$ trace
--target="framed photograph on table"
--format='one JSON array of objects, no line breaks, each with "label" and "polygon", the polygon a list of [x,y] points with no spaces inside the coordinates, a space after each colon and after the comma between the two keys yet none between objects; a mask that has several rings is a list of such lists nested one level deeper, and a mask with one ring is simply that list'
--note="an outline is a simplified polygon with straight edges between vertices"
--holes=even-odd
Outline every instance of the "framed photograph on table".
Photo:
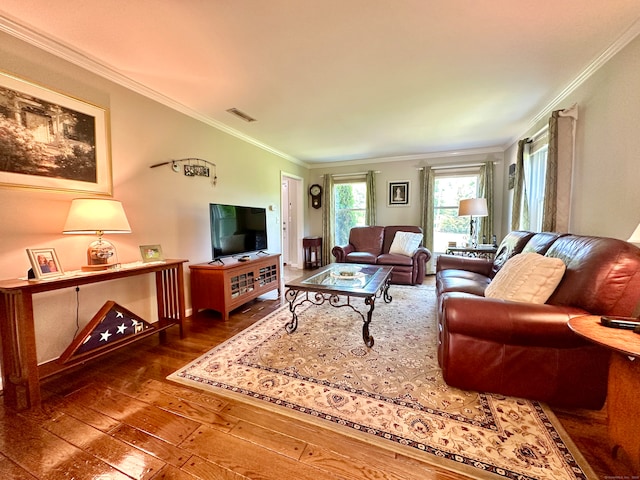
[{"label": "framed photograph on table", "polygon": [[64,273],[54,248],[41,248],[37,249],[26,249],[32,268],[35,279],[45,279],[58,277],[63,275]]},{"label": "framed photograph on table", "polygon": [[0,164],[0,185],[68,192],[88,193],[100,195],[112,195],[112,179],[107,116],[104,109],[0,72],[0,106],[4,106],[5,114],[0,116],[0,132],[4,132],[0,140],[0,149],[3,153],[3,160]]},{"label": "framed photograph on table", "polygon": [[388,206],[409,206],[409,193],[410,181],[389,181],[388,184]]},{"label": "framed photograph on table", "polygon": [[143,263],[158,262],[164,261],[164,256],[160,245],[142,245],[139,247],[141,254]]}]

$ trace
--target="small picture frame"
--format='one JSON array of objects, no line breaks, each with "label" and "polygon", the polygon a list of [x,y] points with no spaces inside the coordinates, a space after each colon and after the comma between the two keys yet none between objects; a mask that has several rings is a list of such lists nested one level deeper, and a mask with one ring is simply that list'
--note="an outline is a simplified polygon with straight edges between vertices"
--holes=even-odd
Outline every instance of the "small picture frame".
[{"label": "small picture frame", "polygon": [[63,269],[59,261],[54,248],[39,248],[37,249],[26,249],[32,268],[33,273],[36,279],[45,279],[58,277],[64,275]]},{"label": "small picture frame", "polygon": [[515,185],[516,165],[515,163],[509,165],[508,172],[508,189],[511,190],[513,189]]},{"label": "small picture frame", "polygon": [[141,254],[143,263],[158,262],[164,262],[164,256],[160,245],[142,245],[139,247]]},{"label": "small picture frame", "polygon": [[388,206],[409,206],[409,193],[410,181],[389,181],[388,184]]}]

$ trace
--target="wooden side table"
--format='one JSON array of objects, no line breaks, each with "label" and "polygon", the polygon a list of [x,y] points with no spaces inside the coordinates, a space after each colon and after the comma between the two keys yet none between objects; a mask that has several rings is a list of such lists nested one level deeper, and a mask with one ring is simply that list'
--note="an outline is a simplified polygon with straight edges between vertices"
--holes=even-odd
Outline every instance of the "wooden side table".
[{"label": "wooden side table", "polygon": [[322,237],[316,236],[303,237],[304,263],[304,268],[307,269],[317,268],[322,266]]},{"label": "wooden side table", "polygon": [[640,472],[640,416],[635,407],[640,405],[638,394],[640,390],[640,335],[628,330],[605,327],[600,322],[600,316],[575,317],[569,321],[569,327],[579,335],[593,342],[613,350],[609,368],[607,400],[608,426],[609,435],[612,446],[612,453],[615,459],[621,449],[629,456],[634,472]]}]

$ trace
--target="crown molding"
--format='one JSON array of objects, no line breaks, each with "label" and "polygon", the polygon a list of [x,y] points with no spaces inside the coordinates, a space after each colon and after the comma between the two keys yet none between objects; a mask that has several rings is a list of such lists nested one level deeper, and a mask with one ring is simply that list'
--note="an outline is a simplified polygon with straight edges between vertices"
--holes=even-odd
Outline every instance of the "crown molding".
[{"label": "crown molding", "polygon": [[437,158],[448,158],[477,155],[482,155],[498,153],[503,154],[505,150],[502,146],[489,147],[461,150],[456,150],[396,156],[368,158],[331,162],[316,162],[308,164],[310,169],[321,169],[329,167],[335,167],[361,165],[369,165],[374,164],[407,161],[416,161],[427,160]]},{"label": "crown molding", "polygon": [[84,54],[61,42],[53,39],[6,16],[0,14],[0,30],[10,35],[91,72],[157,102],[255,146],[294,163],[307,167],[306,163],[240,132],[212,118],[202,114],[128,77],[105,65],[96,59]]},{"label": "crown molding", "polygon": [[553,110],[572,93],[613,57],[618,53],[640,34],[640,19],[637,19],[618,39],[584,68],[573,81],[569,84],[530,121],[526,132],[512,140],[512,144],[516,142],[519,138],[522,138],[542,120],[548,117]]},{"label": "crown molding", "polygon": [[402,156],[346,160],[347,161],[309,163],[280,151],[224,124],[139,83],[103,64],[96,59],[77,51],[73,48],[59,41],[55,40],[4,15],[0,15],[0,30],[32,45],[146,97],[228,134],[291,162],[310,169],[324,168],[328,165],[337,166],[383,163],[402,161],[413,161],[427,159],[491,153],[504,153],[508,148],[545,118],[563,101],[614,56],[640,34],[640,19],[636,20],[612,45],[599,55],[580,72],[575,79],[571,82],[530,121],[526,131],[512,139],[510,143],[497,147],[439,152]]}]

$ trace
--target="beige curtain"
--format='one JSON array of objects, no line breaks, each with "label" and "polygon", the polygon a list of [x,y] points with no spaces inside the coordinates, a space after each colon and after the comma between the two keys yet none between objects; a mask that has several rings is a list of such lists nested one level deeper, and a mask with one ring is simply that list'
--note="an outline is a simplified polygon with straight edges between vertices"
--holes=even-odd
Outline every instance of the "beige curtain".
[{"label": "beige curtain", "polygon": [[376,225],[376,213],[377,209],[376,200],[376,186],[375,188],[376,181],[375,177],[376,175],[374,171],[368,171],[366,175],[366,223],[368,226],[372,226]]},{"label": "beige curtain", "polygon": [[572,175],[575,153],[575,131],[578,114],[578,108],[575,104],[568,109],[553,111],[549,123],[549,139],[542,223],[542,231],[548,231],[569,232],[572,185]]},{"label": "beige curtain", "polygon": [[323,240],[322,255],[322,264],[326,265],[333,262],[333,258],[331,251],[335,244],[335,240],[333,228],[333,219],[335,208],[335,202],[333,194],[333,188],[334,184],[332,175],[324,175],[323,184],[324,205],[322,217],[322,236]]},{"label": "beige curtain", "polygon": [[[423,245],[433,253],[434,247],[433,243],[434,239],[433,227],[434,221],[434,201],[433,196],[435,188],[435,176],[432,167],[424,167],[420,173],[420,206],[421,218],[420,225],[423,231],[424,236]],[[432,255],[432,259],[427,264],[426,269],[426,273],[431,274],[435,272],[435,260]]]},{"label": "beige curtain", "polygon": [[488,216],[484,217],[478,217],[479,223],[478,233],[479,239],[479,243],[491,242],[492,237],[495,232],[494,227],[494,166],[492,160],[483,164],[480,169],[479,176],[479,198],[485,198],[487,203]]},{"label": "beige curtain", "polygon": [[[526,200],[526,192],[524,186],[524,153],[526,145],[530,140],[526,138],[518,141],[518,146],[516,162],[515,179],[512,207],[511,230],[519,230],[522,228],[520,222],[521,217],[528,219],[528,204]],[[528,225],[528,220],[526,222]]]}]

